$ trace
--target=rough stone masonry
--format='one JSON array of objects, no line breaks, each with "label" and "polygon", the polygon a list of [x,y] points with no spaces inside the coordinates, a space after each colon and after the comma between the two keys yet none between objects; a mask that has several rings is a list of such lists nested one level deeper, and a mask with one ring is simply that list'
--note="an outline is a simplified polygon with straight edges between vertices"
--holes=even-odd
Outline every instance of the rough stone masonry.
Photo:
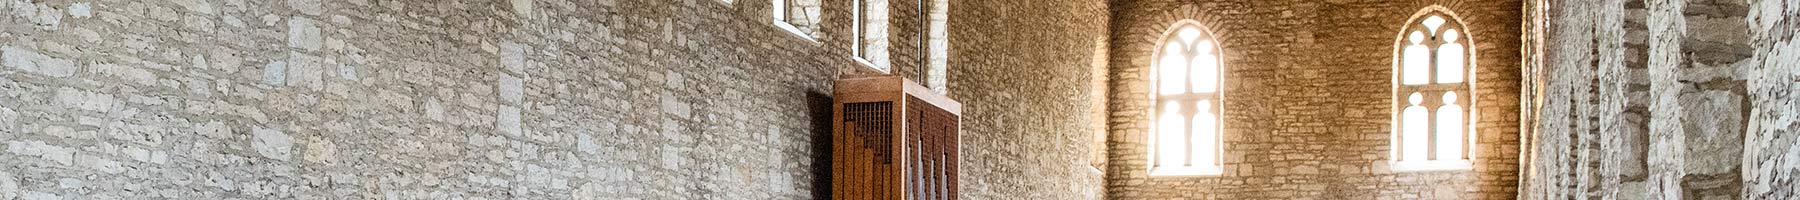
[{"label": "rough stone masonry", "polygon": [[590,1],[210,0],[129,1],[125,0],[0,0],[0,195],[0,199],[238,199],[347,198],[412,199],[807,199],[821,193],[819,145],[821,119],[829,119],[829,81],[837,76],[839,51],[767,28],[766,4],[729,4],[721,1],[609,0]]},{"label": "rough stone masonry", "polygon": [[[0,199],[288,199],[301,198],[458,199],[828,199],[830,82],[841,74],[869,72],[850,60],[851,1],[824,1],[818,37],[803,38],[772,27],[769,1],[749,0],[0,0],[0,161]],[[1045,116],[1092,116],[1090,99],[1062,101],[1064,91],[1092,87],[1088,70],[1095,38],[1105,35],[1103,2],[958,1],[942,12],[958,15],[994,14],[1005,18],[970,17],[947,27],[1010,27],[1006,29],[969,29],[938,34],[969,50],[932,53],[956,68],[930,77],[970,77],[948,82],[950,93],[972,108],[964,119],[968,157],[963,190],[969,198],[1039,197],[1049,199],[1100,199],[1100,175],[1085,159],[1088,149],[1075,146],[1092,132],[1095,119]],[[897,41],[892,60],[915,62],[920,55],[911,41]],[[895,19],[919,19],[913,6],[897,0]],[[1066,25],[1074,29],[1033,32],[1011,31],[1046,24]],[[1033,5],[1032,12],[994,13],[989,11],[1017,5]],[[905,25],[895,30],[920,32],[920,25]],[[1036,70],[1036,76],[1016,76],[1020,70]]]},{"label": "rough stone masonry", "polygon": [[1580,1],[1544,0],[1533,4],[1548,7],[1534,14],[1549,16],[1549,24],[1537,24],[1549,33],[1532,36],[1546,43],[1544,65],[1531,67],[1545,80],[1527,84],[1543,94],[1536,106],[1543,106],[1535,127],[1528,159],[1519,198],[1534,199],[1595,198],[1640,199],[1795,199],[1795,175],[1800,173],[1800,149],[1795,147],[1793,115],[1800,114],[1794,91],[1796,80],[1794,36],[1800,26],[1794,1],[1766,0],[1636,0]]}]

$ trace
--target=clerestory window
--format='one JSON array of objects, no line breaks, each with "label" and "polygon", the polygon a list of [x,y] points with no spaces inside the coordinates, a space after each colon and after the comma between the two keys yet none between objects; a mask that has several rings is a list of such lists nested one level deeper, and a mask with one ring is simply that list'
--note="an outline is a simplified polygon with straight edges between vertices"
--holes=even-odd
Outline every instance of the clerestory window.
[{"label": "clerestory window", "polygon": [[772,0],[773,19],[776,26],[786,31],[797,35],[808,40],[813,40],[820,37],[821,31],[819,31],[821,11],[821,0]]},{"label": "clerestory window", "polygon": [[885,73],[892,73],[891,63],[889,51],[889,16],[887,0],[853,0],[855,7],[853,12],[854,22],[853,28],[854,38],[852,42],[852,51],[855,60],[863,64]]}]

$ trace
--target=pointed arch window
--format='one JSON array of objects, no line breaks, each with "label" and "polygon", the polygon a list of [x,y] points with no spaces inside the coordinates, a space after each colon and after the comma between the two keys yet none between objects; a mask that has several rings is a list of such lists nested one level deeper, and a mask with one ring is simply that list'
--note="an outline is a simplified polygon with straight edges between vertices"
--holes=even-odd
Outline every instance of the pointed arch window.
[{"label": "pointed arch window", "polygon": [[1472,88],[1474,63],[1473,40],[1466,32],[1467,28],[1453,13],[1435,6],[1420,12],[1408,22],[1396,43],[1395,81],[1393,99],[1394,124],[1392,155],[1394,169],[1404,171],[1470,169],[1473,155],[1473,109],[1475,92]]},{"label": "pointed arch window", "polygon": [[1222,107],[1223,92],[1222,88],[1223,54],[1212,32],[1196,22],[1184,21],[1175,25],[1163,35],[1154,51],[1150,79],[1152,83],[1152,123],[1149,143],[1151,155],[1149,162],[1151,176],[1176,176],[1217,175],[1222,173],[1222,117],[1224,113]]}]

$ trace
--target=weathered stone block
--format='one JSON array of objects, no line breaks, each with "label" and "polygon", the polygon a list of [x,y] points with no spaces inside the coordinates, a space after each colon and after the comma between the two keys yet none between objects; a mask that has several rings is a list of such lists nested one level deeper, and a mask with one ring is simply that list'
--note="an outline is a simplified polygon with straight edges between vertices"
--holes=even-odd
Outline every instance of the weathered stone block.
[{"label": "weathered stone block", "polygon": [[692,117],[691,112],[692,110],[690,105],[680,100],[678,97],[665,93],[660,98],[661,111],[679,119],[684,119],[688,117]]},{"label": "weathered stone block", "polygon": [[72,108],[89,111],[105,112],[111,110],[117,101],[113,96],[109,95],[71,88],[61,88],[56,91],[56,101],[61,105],[68,108]]},{"label": "weathered stone block", "polygon": [[77,70],[74,62],[63,59],[56,58],[41,54],[35,51],[20,48],[12,46],[0,47],[0,58],[5,66],[11,67],[19,70],[54,77],[68,77],[74,74]]},{"label": "weathered stone block", "polygon": [[1747,112],[1742,110],[1739,103],[1743,100],[1727,91],[1708,91],[1681,95],[1680,102],[1686,115],[1682,121],[1686,134],[1686,146],[1685,171],[1689,174],[1700,174],[1711,175],[1735,171],[1741,162],[1743,125],[1742,113]]},{"label": "weathered stone block", "polygon": [[172,0],[170,1],[190,11],[205,14],[215,14],[214,8],[211,3],[206,0]]},{"label": "weathered stone block", "polygon": [[276,86],[281,86],[286,82],[287,70],[287,62],[283,61],[274,61],[263,66],[263,83],[267,85]]},{"label": "weathered stone block", "polygon": [[523,132],[521,128],[521,111],[519,108],[509,105],[503,105],[498,109],[497,129],[501,132],[513,136],[520,136]]},{"label": "weathered stone block", "polygon": [[438,121],[445,121],[445,111],[442,104],[437,98],[431,98],[426,100],[424,107],[424,113],[427,119]]},{"label": "weathered stone block", "polygon": [[67,166],[73,164],[74,150],[59,146],[46,144],[41,141],[11,141],[7,146],[9,152],[20,155],[35,156],[45,160],[51,161],[57,164]]},{"label": "weathered stone block", "polygon": [[92,15],[91,7],[91,3],[82,2],[84,3],[74,3],[69,6],[69,14],[77,19],[91,17]]},{"label": "weathered stone block", "polygon": [[10,108],[4,107],[0,107],[0,133],[10,133],[17,130],[18,113]]},{"label": "weathered stone block", "polygon": [[152,86],[157,84],[156,82],[160,79],[155,73],[140,67],[120,65],[108,63],[96,64],[91,66],[90,72],[123,80],[127,83],[135,84],[139,86]]},{"label": "weathered stone block", "polygon": [[226,126],[223,122],[215,121],[200,123],[196,123],[194,129],[194,133],[201,136],[212,138],[224,138],[232,134],[230,127]]},{"label": "weathered stone block", "polygon": [[584,153],[591,154],[596,154],[600,149],[600,145],[592,140],[596,139],[589,134],[585,133],[580,133],[582,134],[577,134],[577,149]]},{"label": "weathered stone block", "polygon": [[503,73],[500,78],[499,83],[499,95],[502,102],[514,105],[520,105],[523,103],[524,95],[523,80],[512,75]]},{"label": "weathered stone block", "polygon": [[304,49],[308,51],[316,51],[321,48],[323,39],[320,28],[315,24],[316,22],[308,18],[295,16],[288,21],[288,27],[287,31],[288,37],[288,46],[295,48]]},{"label": "weathered stone block", "polygon": [[527,46],[509,41],[501,44],[501,65],[509,72],[523,74],[527,64],[526,59]]},{"label": "weathered stone block", "polygon": [[19,197],[19,188],[18,179],[14,177],[9,173],[5,171],[0,171],[0,199],[14,199]]},{"label": "weathered stone block", "polygon": [[33,3],[21,1],[15,1],[16,6],[11,13],[19,17],[26,19],[38,28],[46,30],[57,30],[65,14],[64,12],[49,5],[41,3]]},{"label": "weathered stone block", "polygon": [[661,150],[660,155],[661,167],[673,169],[688,169],[686,168],[682,168],[686,160],[686,158],[682,156],[683,148],[666,145],[659,149]]},{"label": "weathered stone block", "polygon": [[307,146],[305,155],[303,157],[304,161],[315,163],[325,163],[327,164],[334,163],[336,159],[337,149],[337,145],[333,142],[329,140],[321,138],[312,138],[307,141]]},{"label": "weathered stone block", "polygon": [[511,7],[516,15],[520,16],[520,18],[531,18],[535,16],[534,0],[510,0]]},{"label": "weathered stone block", "polygon": [[294,143],[292,137],[280,130],[267,128],[255,128],[252,132],[252,146],[260,156],[283,161],[289,161],[292,157],[292,150]]},{"label": "weathered stone block", "polygon": [[354,82],[360,80],[358,73],[357,66],[359,65],[353,64],[344,64],[333,61],[333,65],[337,66],[338,74],[340,78]]},{"label": "weathered stone block", "polygon": [[56,194],[37,191],[23,191],[20,198],[23,200],[62,200],[65,199],[61,196]]},{"label": "weathered stone block", "polygon": [[322,14],[324,9],[324,3],[320,0],[285,0],[288,7],[300,13],[317,16]]},{"label": "weathered stone block", "polygon": [[207,64],[210,67],[226,73],[236,73],[243,63],[243,58],[235,54],[234,51],[221,49],[211,51],[207,57],[214,63]]},{"label": "weathered stone block", "polygon": [[97,157],[87,154],[78,154],[76,161],[77,165],[83,166],[92,170],[109,174],[117,174],[125,172],[126,170],[123,163],[113,160],[105,158]]},{"label": "weathered stone block", "polygon": [[322,58],[298,52],[290,52],[287,69],[288,69],[286,81],[288,86],[299,87],[316,91],[322,89],[324,85],[324,73],[325,63],[322,62]]}]

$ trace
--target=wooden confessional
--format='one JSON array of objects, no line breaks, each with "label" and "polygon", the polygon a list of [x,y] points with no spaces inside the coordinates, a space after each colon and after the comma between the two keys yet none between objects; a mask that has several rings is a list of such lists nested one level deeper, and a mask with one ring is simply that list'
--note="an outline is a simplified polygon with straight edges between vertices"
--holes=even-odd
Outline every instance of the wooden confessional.
[{"label": "wooden confessional", "polygon": [[882,75],[878,76],[849,76],[837,81],[834,96],[832,171],[832,199],[935,199],[958,199],[957,168],[961,104],[935,92],[917,83],[898,76]]}]

